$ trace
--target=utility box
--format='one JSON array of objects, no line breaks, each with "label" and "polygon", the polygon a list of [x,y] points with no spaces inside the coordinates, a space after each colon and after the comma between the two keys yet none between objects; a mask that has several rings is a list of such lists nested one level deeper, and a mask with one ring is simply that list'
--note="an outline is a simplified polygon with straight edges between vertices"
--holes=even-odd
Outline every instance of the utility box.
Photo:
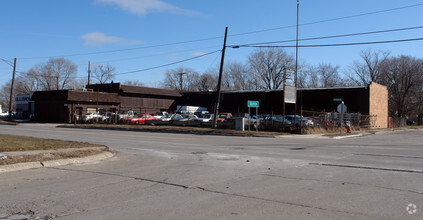
[{"label": "utility box", "polygon": [[236,131],[245,131],[245,122],[244,118],[236,118],[235,121],[235,127]]}]

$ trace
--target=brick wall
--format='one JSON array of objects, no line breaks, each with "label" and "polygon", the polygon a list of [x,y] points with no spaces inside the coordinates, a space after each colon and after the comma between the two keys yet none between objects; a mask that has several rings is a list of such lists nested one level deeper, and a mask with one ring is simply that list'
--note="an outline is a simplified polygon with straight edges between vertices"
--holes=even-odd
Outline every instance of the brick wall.
[{"label": "brick wall", "polygon": [[373,82],[369,85],[370,91],[370,95],[369,93],[370,98],[370,102],[369,104],[370,108],[369,111],[370,115],[375,115],[377,116],[374,124],[374,127],[381,128],[387,128],[388,126],[388,92],[387,87]]}]

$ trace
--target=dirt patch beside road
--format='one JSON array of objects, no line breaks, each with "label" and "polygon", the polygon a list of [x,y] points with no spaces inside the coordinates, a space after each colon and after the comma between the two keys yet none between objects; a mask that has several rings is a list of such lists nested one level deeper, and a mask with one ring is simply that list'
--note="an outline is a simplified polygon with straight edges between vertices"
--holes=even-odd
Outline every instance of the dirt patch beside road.
[{"label": "dirt patch beside road", "polygon": [[106,152],[111,152],[111,149],[106,146],[92,144],[80,142],[66,141],[28,137],[8,135],[0,135],[0,165],[7,165],[27,162],[46,161],[71,158],[80,158],[94,155]]}]

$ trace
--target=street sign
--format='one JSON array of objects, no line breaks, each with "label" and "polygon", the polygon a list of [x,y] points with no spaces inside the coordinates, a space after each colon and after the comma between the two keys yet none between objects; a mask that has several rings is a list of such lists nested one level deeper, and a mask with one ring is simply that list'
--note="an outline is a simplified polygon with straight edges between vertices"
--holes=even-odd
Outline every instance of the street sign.
[{"label": "street sign", "polygon": [[296,102],[296,96],[297,90],[296,92],[296,87],[292,86],[285,85],[284,90],[284,102],[286,103],[290,103],[295,104]]},{"label": "street sign", "polygon": [[248,107],[252,107],[257,108],[259,107],[259,101],[248,101],[247,103]]},{"label": "street sign", "polygon": [[341,98],[333,98],[333,101],[343,101],[343,99]]},{"label": "street sign", "polygon": [[342,103],[343,104],[339,104],[337,107],[337,111],[341,114],[344,114],[347,110],[347,106],[346,105]]}]

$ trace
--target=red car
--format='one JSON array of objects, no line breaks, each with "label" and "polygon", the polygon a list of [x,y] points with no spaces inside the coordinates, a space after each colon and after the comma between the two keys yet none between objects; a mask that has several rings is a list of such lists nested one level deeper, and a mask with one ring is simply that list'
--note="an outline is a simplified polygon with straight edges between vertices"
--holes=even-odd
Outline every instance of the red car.
[{"label": "red car", "polygon": [[217,119],[215,119],[219,122],[223,122],[227,119],[232,118],[232,114],[230,113],[219,113]]},{"label": "red car", "polygon": [[145,122],[151,120],[155,119],[157,118],[153,116],[148,114],[144,114],[140,115],[135,115],[134,117],[126,118],[123,119],[123,123],[128,124],[145,124]]}]

